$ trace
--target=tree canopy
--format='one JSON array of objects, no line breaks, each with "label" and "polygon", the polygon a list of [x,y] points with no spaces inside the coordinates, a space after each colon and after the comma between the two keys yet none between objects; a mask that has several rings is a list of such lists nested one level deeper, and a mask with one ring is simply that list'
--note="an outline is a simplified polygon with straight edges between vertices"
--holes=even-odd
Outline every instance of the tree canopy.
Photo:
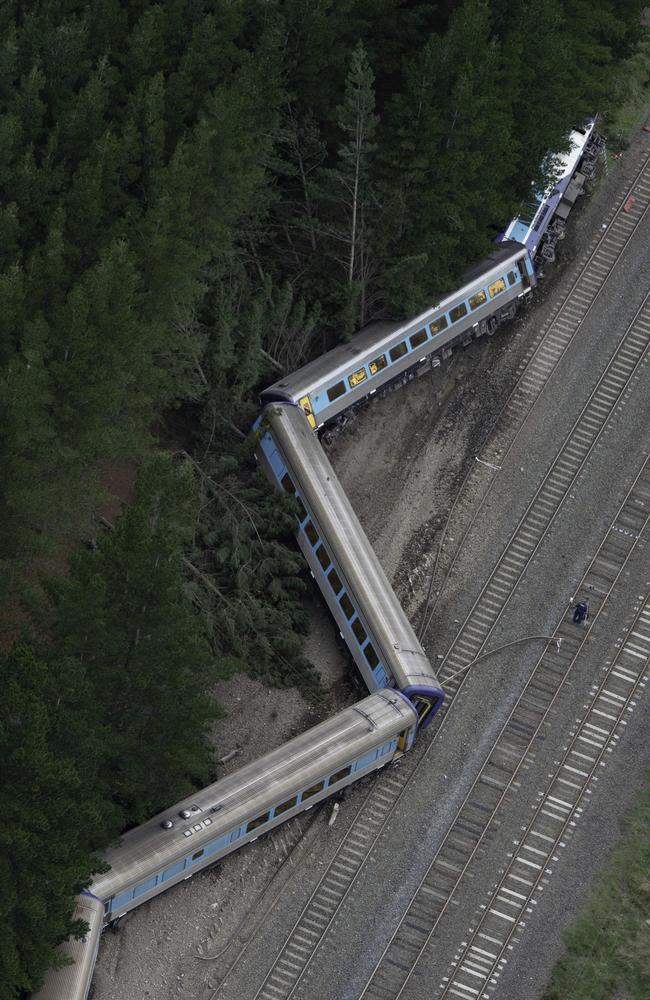
[{"label": "tree canopy", "polygon": [[[96,869],[95,854],[126,825],[137,822],[214,774],[206,735],[218,711],[208,693],[215,680],[239,668],[276,683],[317,687],[314,672],[302,655],[304,570],[292,541],[292,501],[274,495],[256,469],[249,432],[260,387],[379,317],[404,315],[431,302],[488,251],[492,237],[526,195],[547,150],[562,148],[569,126],[611,102],[617,77],[640,37],[641,0],[256,0],[6,0],[0,10],[0,501],[0,580],[8,597],[3,616],[0,710],[5,816],[0,876],[6,916],[0,954],[0,1000],[35,986],[71,926],[71,899]],[[138,477],[118,517],[106,518],[106,469],[125,461]]]}]

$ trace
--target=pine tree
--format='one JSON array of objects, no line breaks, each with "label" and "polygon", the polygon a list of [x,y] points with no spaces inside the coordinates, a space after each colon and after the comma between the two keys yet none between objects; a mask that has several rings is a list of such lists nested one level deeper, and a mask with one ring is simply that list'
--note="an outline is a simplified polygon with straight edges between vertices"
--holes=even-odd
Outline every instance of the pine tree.
[{"label": "pine tree", "polygon": [[465,266],[490,251],[490,224],[499,222],[508,203],[504,195],[516,148],[513,137],[511,100],[503,81],[503,57],[498,41],[492,37],[488,0],[470,0],[453,12],[446,35],[432,35],[408,67],[406,91],[392,102],[389,125],[382,138],[385,200],[390,217],[387,251],[389,256],[388,297],[397,312],[412,313],[434,301],[437,296],[455,286]]},{"label": "pine tree", "polygon": [[344,102],[338,110],[337,122],[344,139],[338,149],[336,167],[324,171],[323,185],[333,221],[325,229],[330,254],[340,265],[347,288],[342,298],[344,303],[343,314],[348,316],[349,333],[355,326],[366,323],[368,260],[372,255],[371,238],[371,219],[375,211],[369,180],[372,156],[376,149],[374,137],[379,118],[374,113],[374,77],[363,45],[360,40],[352,53],[346,84]]},{"label": "pine tree", "polygon": [[0,661],[0,755],[2,762],[0,805],[4,819],[0,832],[0,897],[2,901],[3,929],[0,939],[0,998],[10,1000],[20,990],[36,989],[46,969],[56,958],[55,945],[63,938],[82,929],[72,921],[73,899],[99,867],[92,850],[105,845],[117,831],[113,809],[100,798],[94,780],[98,749],[90,704],[82,721],[78,707],[90,693],[83,674],[72,661],[62,669],[39,658],[28,646],[18,645]]},{"label": "pine tree", "polygon": [[73,561],[70,579],[50,588],[55,601],[54,648],[57,658],[74,658],[85,672],[92,694],[96,724],[106,735],[106,756],[102,763],[102,791],[121,805],[125,822],[138,822],[191,790],[193,782],[204,783],[209,775],[209,755],[205,739],[207,723],[219,713],[205,693],[219,674],[215,658],[210,654],[202,625],[187,596],[182,573],[186,547],[190,544],[197,516],[195,492],[191,469],[162,456],[148,461],[140,471],[134,501],[123,513],[112,532],[102,538],[97,552],[83,551]]},{"label": "pine tree", "polygon": [[[308,624],[302,603],[304,563],[294,544],[295,512],[292,502],[278,495],[256,468],[253,452],[255,442],[248,432],[259,408],[251,396],[252,387],[258,383],[267,352],[259,349],[265,344],[277,352],[279,357],[295,363],[295,350],[309,336],[318,316],[309,314],[290,288],[276,290],[268,278],[260,295],[242,270],[231,274],[229,285],[222,281],[219,296],[209,300],[214,319],[202,364],[207,384],[202,433],[197,438],[193,457],[186,457],[198,474],[202,497],[191,571],[194,602],[203,609],[215,655],[232,669],[244,670],[280,684],[316,689],[316,676],[302,654],[302,639]],[[293,329],[298,332],[293,355],[287,333]]]},{"label": "pine tree", "polygon": [[[13,475],[0,500],[10,545],[0,556],[13,559],[76,530],[84,533],[94,498],[84,495],[101,459],[139,452],[148,442],[150,426],[165,405],[201,394],[200,360],[204,342],[200,315],[213,261],[243,257],[241,247],[254,245],[272,196],[267,174],[282,95],[279,52],[273,30],[255,29],[243,44],[247,15],[243,4],[221,4],[218,15],[210,5],[181,2],[162,6],[148,2],[125,10],[108,0],[95,0],[84,10],[32,3],[5,12],[4,46],[0,55],[0,98],[3,103],[0,208],[0,298],[7,317],[0,335],[0,380],[10,391],[0,448]],[[32,355],[38,343],[38,387],[21,385]]]}]

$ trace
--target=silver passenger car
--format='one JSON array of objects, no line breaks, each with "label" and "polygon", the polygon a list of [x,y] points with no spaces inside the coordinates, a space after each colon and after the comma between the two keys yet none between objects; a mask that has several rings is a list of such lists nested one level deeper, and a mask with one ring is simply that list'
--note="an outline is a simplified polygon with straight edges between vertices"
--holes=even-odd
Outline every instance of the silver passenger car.
[{"label": "silver passenger car", "polygon": [[534,268],[526,247],[511,240],[486,260],[466,273],[459,289],[416,317],[402,322],[381,322],[372,324],[356,334],[350,342],[337,347],[275,383],[261,393],[262,404],[274,401],[291,402],[302,406],[313,430],[321,427],[388,384],[436,364],[454,345],[495,330],[500,322],[514,314],[518,300],[528,293],[536,282]]},{"label": "silver passenger car", "polygon": [[209,786],[129,832],[104,857],[112,869],[93,880],[91,891],[78,897],[75,916],[88,921],[90,928],[85,940],[65,942],[61,949],[75,964],[48,972],[43,989],[31,1000],[87,1000],[102,927],[151,898],[324,799],[390,762],[411,747],[417,727],[417,715],[411,703],[398,691],[384,690],[364,699],[270,753]]},{"label": "silver passenger car", "polygon": [[89,930],[85,938],[80,940],[70,939],[61,946],[60,950],[63,955],[73,960],[73,964],[48,972],[42,990],[32,996],[32,1000],[86,1000],[89,990],[104,918],[104,906],[100,899],[85,893],[78,897],[73,919],[82,919],[88,923]]},{"label": "silver passenger car", "polygon": [[[92,881],[91,892],[105,902],[107,923],[275,827],[281,823],[378,768],[410,748],[417,726],[417,716],[411,704],[399,691],[387,690],[378,692],[325,721],[263,757],[198,792],[126,834],[104,857],[112,868]],[[173,823],[171,830],[162,828],[167,819]],[[190,813],[188,820],[179,818],[182,810]]]},{"label": "silver passenger car", "polygon": [[328,459],[310,428],[302,408],[289,404],[271,404],[264,409],[257,425],[261,434],[257,457],[272,483],[296,497],[299,509],[298,543],[370,691],[393,684],[417,706],[421,724],[430,720],[442,703],[444,696],[434,671],[384,572]]}]

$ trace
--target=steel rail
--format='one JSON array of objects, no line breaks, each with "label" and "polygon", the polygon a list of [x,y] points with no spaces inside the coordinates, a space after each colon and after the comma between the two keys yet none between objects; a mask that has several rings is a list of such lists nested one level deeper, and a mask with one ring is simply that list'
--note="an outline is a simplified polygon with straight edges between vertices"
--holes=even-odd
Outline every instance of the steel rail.
[{"label": "steel rail", "polygon": [[[459,682],[458,675],[467,661],[476,659],[492,633],[520,579],[548,533],[567,496],[602,435],[613,412],[620,402],[631,380],[647,356],[650,345],[650,292],[644,300],[568,434],[550,468],[512,533],[497,564],[458,631],[457,636],[440,665],[439,675],[447,693],[454,693]],[[452,668],[445,679],[444,665]]]},{"label": "steel rail", "polygon": [[[567,437],[557,457],[514,531],[498,564],[459,631],[459,636],[443,662],[452,666],[453,679],[445,687],[452,698],[460,686],[463,666],[480,655],[507,605],[517,579],[521,577],[552,525],[575,480],[597,443],[613,411],[620,401],[631,379],[646,356],[650,345],[650,294],[640,308]],[[322,939],[353,885],[369,853],[387,822],[394,807],[415,772],[411,771],[405,783],[395,779],[374,788],[355,819],[351,832],[299,916],[281,952],[256,995],[256,1000],[275,1000],[292,997]],[[374,795],[382,797],[369,807]]]},{"label": "steel rail", "polygon": [[[461,552],[465,541],[494,485],[495,477],[491,475],[486,483],[485,465],[497,470],[511,450],[534,406],[578,332],[581,324],[607,288],[607,282],[624,251],[648,213],[650,194],[649,150],[630,185],[611,210],[605,230],[596,236],[578,264],[579,272],[568,291],[534,341],[523,364],[524,370],[501,409],[485,434],[477,455],[477,461],[483,468],[471,467],[463,481],[447,519],[438,546],[417,633],[421,641],[430,626],[438,599]],[[431,600],[443,549],[450,534],[450,526],[464,499],[467,495],[480,497],[469,522],[464,528],[453,529],[458,541],[435,600]],[[585,293],[578,309],[571,297],[582,291],[584,283]],[[624,207],[633,194],[635,201],[631,211],[625,211]],[[489,443],[490,453],[484,452]]]},{"label": "steel rail", "polygon": [[[553,870],[548,866],[559,860],[557,851],[565,847],[601,767],[605,766],[605,755],[612,752],[627,721],[625,717],[635,706],[635,698],[640,688],[645,686],[650,650],[650,601],[647,596],[612,663],[605,667],[605,676],[592,688],[589,703],[584,706],[584,716],[572,733],[545,791],[538,793],[539,800],[521,836],[514,843],[514,850],[507,866],[481,909],[481,913],[455,958],[453,972],[444,977],[439,993],[441,998],[450,994],[465,995],[468,989],[478,989],[478,995],[485,998],[493,989],[504,965],[505,952],[521,939],[517,937],[527,924],[526,915],[532,913],[536,895],[543,887]],[[650,478],[646,471],[644,500],[647,509],[650,499]]]},{"label": "steel rail", "polygon": [[468,874],[471,863],[481,856],[490,837],[500,825],[498,814],[510,793],[518,788],[521,770],[532,757],[532,748],[551,712],[593,626],[614,589],[650,517],[650,464],[646,462],[607,531],[605,537],[583,579],[580,589],[591,593],[591,603],[598,606],[590,628],[586,633],[577,632],[569,614],[565,615],[555,631],[556,650],[549,644],[502,728],[489,755],[409,904],[401,921],[384,950],[360,995],[363,1000],[397,1000],[402,994],[428,946],[462,879]]}]

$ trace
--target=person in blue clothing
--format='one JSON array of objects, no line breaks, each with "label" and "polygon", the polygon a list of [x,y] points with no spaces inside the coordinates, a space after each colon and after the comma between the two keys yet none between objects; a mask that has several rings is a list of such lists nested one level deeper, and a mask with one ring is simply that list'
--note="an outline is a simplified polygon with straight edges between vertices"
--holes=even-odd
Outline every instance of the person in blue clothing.
[{"label": "person in blue clothing", "polygon": [[573,622],[577,624],[582,624],[588,617],[589,607],[587,601],[581,601],[576,604],[573,617]]}]

